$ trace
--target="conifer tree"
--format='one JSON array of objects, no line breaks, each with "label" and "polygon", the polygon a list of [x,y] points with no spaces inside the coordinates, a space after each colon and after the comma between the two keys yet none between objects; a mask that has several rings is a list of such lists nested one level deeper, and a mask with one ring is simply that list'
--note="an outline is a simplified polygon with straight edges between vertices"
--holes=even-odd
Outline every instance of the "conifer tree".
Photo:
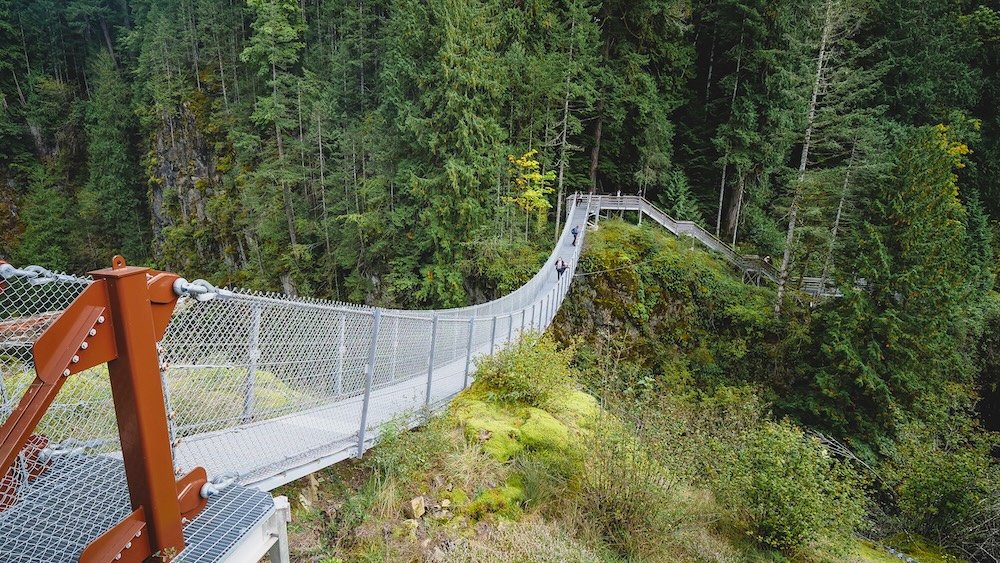
[{"label": "conifer tree", "polygon": [[17,140],[21,133],[16,117],[17,107],[23,108],[25,103],[24,94],[17,77],[19,66],[16,62],[21,56],[17,47],[17,34],[13,22],[13,14],[9,0],[0,0],[0,163],[7,161],[17,152]]},{"label": "conifer tree", "polygon": [[949,137],[947,126],[921,128],[902,140],[891,180],[878,184],[864,206],[863,221],[856,234],[853,267],[859,278],[859,288],[845,287],[845,297],[832,303],[820,326],[822,356],[826,361],[814,377],[815,395],[811,410],[817,424],[833,428],[841,435],[859,437],[860,444],[877,449],[887,444],[898,424],[915,416],[926,419],[941,415],[948,407],[941,402],[949,383],[969,384],[970,366],[956,342],[964,338],[969,293],[973,282],[965,266],[966,252],[965,210],[958,198],[955,172],[969,148]]},{"label": "conifer tree", "polygon": [[281,277],[284,290],[289,293],[298,293],[296,285],[304,281],[301,270],[302,262],[310,259],[307,245],[300,245],[296,212],[297,195],[293,189],[302,182],[302,170],[295,163],[290,132],[294,130],[296,122],[292,101],[296,99],[298,79],[293,72],[299,61],[299,54],[304,45],[300,37],[303,27],[299,3],[293,0],[248,0],[255,19],[252,24],[253,33],[241,56],[243,61],[254,65],[258,78],[263,80],[266,90],[255,99],[251,120],[258,129],[241,138],[239,143],[251,159],[260,148],[259,161],[248,179],[248,188],[245,194],[251,224],[256,230],[269,262],[268,268]]},{"label": "conifer tree", "polygon": [[112,255],[120,253],[131,261],[140,262],[148,257],[148,220],[145,212],[144,195],[130,149],[129,92],[109,54],[101,53],[95,59],[93,66],[92,97],[88,105],[87,129],[88,179],[79,196],[81,216],[87,233],[84,241],[89,264],[105,264]]},{"label": "conifer tree", "polygon": [[667,175],[667,180],[658,200],[663,210],[675,219],[694,221],[700,224],[703,219],[697,203],[692,194],[686,178],[680,170],[675,170]]},{"label": "conifer tree", "polygon": [[[436,0],[421,8],[408,1],[399,2],[387,26],[387,34],[395,40],[389,47],[383,75],[391,84],[386,93],[384,108],[386,117],[399,134],[393,151],[398,157],[396,180],[401,187],[402,202],[425,229],[413,239],[415,255],[424,258],[416,278],[398,282],[404,287],[416,286],[416,298],[424,302],[452,306],[466,302],[461,268],[466,255],[461,243],[489,217],[490,186],[500,171],[504,157],[498,150],[504,138],[498,108],[503,85],[493,70],[498,66],[496,25],[490,4],[478,1]],[[392,252],[400,258],[390,259],[390,266],[412,271],[416,265],[405,247]],[[432,32],[436,26],[442,33]]]},{"label": "conifer tree", "polygon": [[25,226],[25,230],[17,247],[17,254],[13,257],[18,264],[37,264],[52,269],[66,271],[71,267],[73,232],[76,223],[70,211],[71,198],[57,188],[52,174],[39,165],[31,171],[28,193],[24,200],[22,216]]}]

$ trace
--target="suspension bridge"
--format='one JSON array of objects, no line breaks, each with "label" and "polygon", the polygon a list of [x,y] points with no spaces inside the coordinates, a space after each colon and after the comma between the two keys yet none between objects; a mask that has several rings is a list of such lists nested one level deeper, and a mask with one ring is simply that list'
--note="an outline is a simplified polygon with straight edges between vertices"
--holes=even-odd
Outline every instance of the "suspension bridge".
[{"label": "suspension bridge", "polygon": [[[350,457],[361,457],[388,424],[415,425],[470,384],[477,357],[491,354],[527,331],[542,331],[552,322],[572,282],[587,228],[573,246],[572,226],[598,225],[603,212],[636,212],[679,236],[690,236],[738,268],[747,283],[777,282],[778,276],[769,263],[742,255],[691,221],[676,221],[639,196],[575,196],[568,199],[565,227],[546,262],[529,282],[502,298],[475,306],[443,310],[396,310],[214,287],[202,280],[191,282],[172,274],[131,267],[118,257],[111,268],[78,277],[0,262],[0,540],[0,561],[12,563],[79,561],[84,563],[178,558],[185,563],[255,561],[268,553],[273,563],[288,561],[286,524],[291,516],[286,499],[268,493],[276,487]],[[797,280],[800,290],[814,294],[836,293],[814,278]],[[558,277],[554,264],[561,257],[568,261],[569,271]]]}]

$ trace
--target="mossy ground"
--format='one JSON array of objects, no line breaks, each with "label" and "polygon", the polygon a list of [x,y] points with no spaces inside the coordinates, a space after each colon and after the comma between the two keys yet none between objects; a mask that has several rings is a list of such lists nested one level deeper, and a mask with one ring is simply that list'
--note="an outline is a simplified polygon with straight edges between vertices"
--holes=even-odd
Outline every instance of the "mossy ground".
[{"label": "mossy ground", "polygon": [[[584,459],[598,455],[592,450],[595,436],[610,424],[625,431],[588,393],[574,389],[564,390],[544,408],[489,399],[484,387],[474,385],[455,400],[447,412],[414,431],[390,435],[363,460],[342,463],[276,491],[290,497],[294,510],[290,531],[294,560],[329,563],[341,561],[734,561],[827,561],[886,562],[895,560],[884,547],[861,540],[834,553],[819,546],[790,555],[760,547],[724,516],[710,491],[696,487],[672,487],[663,498],[671,504],[670,516],[682,524],[662,531],[664,541],[651,542],[653,551],[631,557],[607,542],[590,511],[606,511],[608,507],[589,505],[582,476],[589,466]],[[403,506],[416,496],[423,496],[427,512],[417,519],[407,518]],[[641,463],[655,464],[652,455]]]},{"label": "mossy ground", "polygon": [[[542,518],[539,506],[539,463],[547,468],[579,459],[579,451],[601,412],[594,397],[570,388],[552,400],[547,409],[490,399],[483,385],[474,385],[454,400],[448,411],[425,426],[411,432],[391,435],[359,462],[350,462],[325,470],[279,490],[293,501],[294,515],[291,534],[295,560],[324,561],[421,561],[443,556],[448,560],[477,561],[506,561],[507,545],[515,541],[523,551],[522,535],[544,538],[522,561],[551,560],[552,553],[577,554],[583,559],[604,560],[563,530],[561,523]],[[407,518],[402,506],[417,495],[423,497],[428,511],[418,519]]]},{"label": "mossy ground", "polygon": [[[673,349],[640,346],[629,352],[647,360],[636,373],[625,373],[629,366],[609,360],[617,351],[605,348],[597,359],[585,357],[594,348],[558,349],[550,338],[535,339],[483,364],[476,383],[453,401],[448,410],[412,432],[387,432],[365,459],[338,465],[278,490],[293,501],[292,560],[331,563],[337,561],[721,561],[820,561],[879,562],[897,561],[883,546],[845,534],[782,552],[763,545],[733,510],[718,501],[712,481],[723,477],[713,454],[738,449],[744,435],[768,417],[751,390],[719,384],[710,395],[690,391],[688,380],[710,378],[755,364],[748,341],[767,337],[771,328],[768,290],[746,287],[715,259],[658,234],[607,221],[602,237],[594,237],[584,269],[608,268],[639,262],[644,266],[616,270],[612,281],[604,277],[573,288],[590,294],[572,299],[553,330],[567,343],[579,331],[661,331],[661,339],[678,342]],[[584,392],[577,381],[583,368],[610,374],[628,391],[617,396],[617,404]],[[672,397],[634,421],[619,415],[621,404],[659,393]],[[420,495],[427,513],[408,519],[403,506]],[[917,544],[887,543],[916,556],[930,552]],[[618,299],[625,292],[641,294],[639,302]],[[666,289],[655,284],[672,275],[675,283]],[[705,422],[699,413],[723,413]]]}]

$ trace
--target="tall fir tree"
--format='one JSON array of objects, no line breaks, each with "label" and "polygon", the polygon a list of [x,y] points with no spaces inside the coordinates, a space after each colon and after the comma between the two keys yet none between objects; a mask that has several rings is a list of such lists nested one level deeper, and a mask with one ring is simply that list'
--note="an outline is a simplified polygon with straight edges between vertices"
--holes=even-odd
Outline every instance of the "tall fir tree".
[{"label": "tall fir tree", "polygon": [[[383,108],[387,119],[399,133],[393,151],[399,157],[395,180],[400,187],[400,205],[406,207],[412,218],[395,237],[414,241],[392,250],[389,266],[399,270],[392,291],[411,291],[418,302],[450,306],[466,303],[464,273],[468,271],[468,255],[462,244],[489,218],[490,185],[497,178],[504,155],[499,150],[504,139],[498,103],[504,86],[496,72],[498,39],[492,5],[479,1],[436,0],[421,8],[406,0],[397,4],[385,32],[393,38],[382,74],[389,83]],[[422,232],[409,231],[415,223],[423,226]]]},{"label": "tall fir tree", "polygon": [[300,287],[305,281],[303,270],[311,259],[310,247],[300,240],[302,226],[297,222],[296,206],[299,196],[296,189],[303,183],[303,171],[293,155],[299,140],[294,134],[296,127],[296,112],[292,105],[296,101],[300,79],[297,75],[300,53],[304,45],[301,39],[303,24],[299,3],[294,0],[250,0],[248,4],[254,17],[250,41],[241,54],[241,59],[252,65],[263,87],[254,101],[254,109],[250,117],[255,128],[236,138],[236,143],[247,160],[256,161],[252,171],[247,175],[244,201],[248,214],[247,227],[256,233],[256,242],[264,256],[266,276],[278,279],[287,293],[311,292],[308,288]]},{"label": "tall fir tree", "polygon": [[863,221],[857,232],[853,253],[859,288],[844,287],[845,297],[830,304],[816,330],[822,360],[810,385],[814,393],[800,393],[808,421],[857,440],[856,445],[869,452],[888,447],[899,424],[917,417],[928,420],[943,417],[958,390],[964,390],[968,402],[971,366],[959,342],[968,335],[968,299],[974,283],[966,269],[966,212],[958,198],[955,170],[961,164],[969,148],[949,137],[946,126],[920,128],[901,140],[892,178],[875,186],[864,206]]},{"label": "tall fir tree", "polygon": [[25,264],[37,264],[55,270],[68,271],[74,265],[71,260],[75,249],[72,245],[74,228],[78,223],[72,213],[72,198],[60,190],[57,184],[58,178],[42,165],[36,165],[31,172],[28,192],[24,200],[22,217],[26,226],[17,249],[17,254],[13,256],[16,263]]},{"label": "tall fir tree", "polygon": [[145,192],[139,179],[135,157],[131,150],[132,122],[130,108],[130,92],[109,54],[101,53],[95,57],[93,64],[92,95],[87,108],[87,181],[79,195],[80,211],[85,232],[82,242],[87,261],[92,265],[106,265],[113,254],[122,254],[125,258],[134,262],[142,262],[149,257],[148,218],[145,211]]}]

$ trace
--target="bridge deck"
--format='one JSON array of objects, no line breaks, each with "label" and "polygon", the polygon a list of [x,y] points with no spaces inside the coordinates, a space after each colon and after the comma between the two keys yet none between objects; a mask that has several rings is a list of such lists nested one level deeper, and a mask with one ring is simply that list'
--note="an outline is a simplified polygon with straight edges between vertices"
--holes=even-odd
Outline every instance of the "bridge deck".
[{"label": "bridge deck", "polygon": [[[357,455],[363,400],[362,394],[311,410],[249,424],[236,431],[227,430],[191,436],[182,440],[175,450],[177,463],[184,467],[201,465],[212,475],[236,471],[242,484],[268,490],[341,460]],[[425,372],[372,392],[364,448],[370,447],[377,437],[377,430],[394,418],[406,423],[416,422],[425,402],[427,376]],[[433,373],[431,407],[439,406],[464,388],[465,359],[436,368]],[[234,462],[251,462],[242,466],[234,466]],[[253,456],[246,456],[247,451],[255,452]],[[485,349],[475,353],[486,353]]]},{"label": "bridge deck", "polygon": [[[67,455],[54,458],[52,465],[44,474],[28,484],[20,501],[0,514],[0,561],[7,563],[49,563],[76,562],[87,545],[131,513],[123,463],[118,458],[102,455]],[[247,534],[256,527],[273,511],[274,502],[269,493],[234,485],[209,501],[207,508],[184,528],[186,547],[178,559],[186,563],[205,563],[223,561]],[[62,532],[58,537],[41,533],[47,523],[60,522]]]}]

